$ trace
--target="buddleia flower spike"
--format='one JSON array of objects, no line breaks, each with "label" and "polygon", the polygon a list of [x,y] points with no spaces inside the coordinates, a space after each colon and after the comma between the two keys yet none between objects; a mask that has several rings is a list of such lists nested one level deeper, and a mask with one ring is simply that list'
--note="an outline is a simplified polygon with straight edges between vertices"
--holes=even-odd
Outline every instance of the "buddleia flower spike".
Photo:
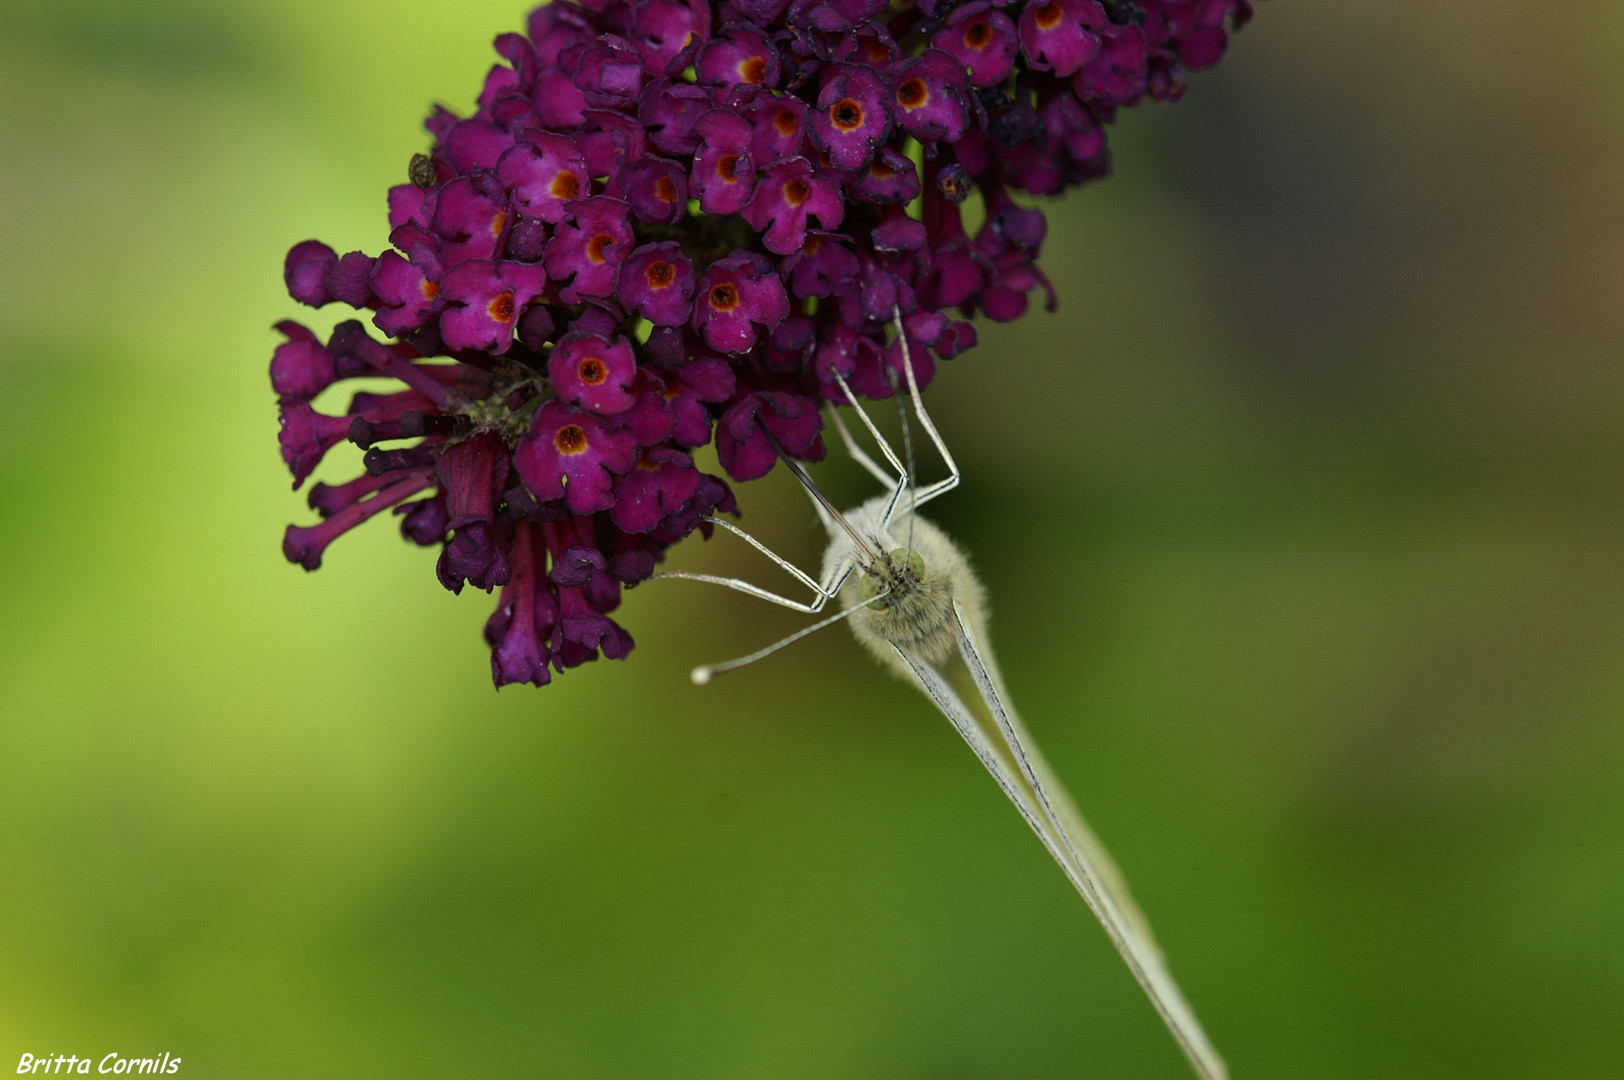
[{"label": "buddleia flower spike", "polygon": [[[823,403],[892,397],[903,378],[892,313],[899,312],[917,384],[976,343],[975,314],[1006,322],[1024,314],[1032,291],[1054,292],[1037,265],[1046,218],[1016,197],[1053,195],[1109,173],[1107,130],[1123,107],[1180,96],[1186,71],[1214,64],[1252,9],[1249,0],[828,0],[560,0],[532,11],[524,33],[505,33],[469,116],[437,107],[425,124],[431,139],[387,192],[387,250],[341,254],[315,239],[293,245],[282,270],[290,297],[315,309],[336,304],[362,314],[323,332],[286,320],[269,371],[281,418],[280,450],[297,488],[345,441],[363,451],[360,473],[308,490],[315,523],[288,526],[282,548],[288,560],[314,571],[340,536],[388,511],[408,541],[437,551],[436,576],[445,589],[500,591],[485,626],[494,684],[534,683],[596,658],[627,658],[635,641],[612,617],[625,587],[647,580],[675,542],[726,527],[738,507],[731,485],[825,455]],[[713,441],[725,477],[704,472],[694,453]],[[960,207],[979,195],[981,212],[969,228]],[[372,385],[343,397],[355,378]]]}]

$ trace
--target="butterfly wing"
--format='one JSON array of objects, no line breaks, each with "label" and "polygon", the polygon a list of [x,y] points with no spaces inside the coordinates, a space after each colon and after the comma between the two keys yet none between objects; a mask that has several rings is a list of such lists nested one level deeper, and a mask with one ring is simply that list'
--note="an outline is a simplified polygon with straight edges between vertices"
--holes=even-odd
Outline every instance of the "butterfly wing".
[{"label": "butterfly wing", "polygon": [[1227,1080],[1227,1070],[1168,971],[1144,917],[1131,898],[1121,874],[1045,762],[1008,703],[989,652],[979,644],[975,627],[957,602],[954,606],[960,655],[988,715],[978,718],[936,667],[893,646],[898,658],[963,738],[1058,863],[1098,919],[1200,1075],[1208,1080]]}]

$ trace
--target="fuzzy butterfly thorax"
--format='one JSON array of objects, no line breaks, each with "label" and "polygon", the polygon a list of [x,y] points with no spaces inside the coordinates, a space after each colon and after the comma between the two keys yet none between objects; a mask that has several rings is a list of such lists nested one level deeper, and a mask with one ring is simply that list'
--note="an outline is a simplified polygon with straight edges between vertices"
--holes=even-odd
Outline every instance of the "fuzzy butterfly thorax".
[{"label": "fuzzy butterfly thorax", "polygon": [[898,662],[893,645],[933,664],[945,664],[958,652],[952,605],[957,600],[984,641],[983,590],[961,549],[936,525],[920,516],[902,511],[887,525],[882,523],[890,495],[874,497],[845,515],[855,531],[869,541],[880,556],[865,561],[849,534],[837,527],[830,528],[831,542],[824,559],[825,577],[844,560],[851,559],[859,569],[840,592],[843,607],[854,612],[849,620],[857,639],[886,665],[906,677],[906,669]]}]

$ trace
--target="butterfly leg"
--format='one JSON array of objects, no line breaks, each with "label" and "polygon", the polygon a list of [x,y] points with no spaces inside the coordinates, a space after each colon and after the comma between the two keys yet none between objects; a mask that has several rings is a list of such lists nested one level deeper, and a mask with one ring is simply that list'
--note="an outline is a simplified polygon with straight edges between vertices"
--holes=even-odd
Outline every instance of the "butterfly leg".
[{"label": "butterfly leg", "polygon": [[[903,494],[908,491],[911,481],[907,470],[850,389],[842,375],[836,370],[834,377],[882,454],[898,475],[894,478],[886,474],[864,453],[859,460],[865,463],[874,477],[892,488],[891,496],[881,519],[882,526],[890,523]],[[856,446],[844,424],[838,425],[854,457],[862,453]]]},{"label": "butterfly leg", "polygon": [[[859,447],[834,404],[829,402],[828,411],[831,422],[839,434],[850,456],[856,461],[879,482],[888,487],[894,485],[896,479],[884,470],[864,451]],[[853,399],[852,403],[854,407],[860,408]],[[840,379],[837,372],[836,377]]]},{"label": "butterfly leg", "polygon": [[828,581],[820,582],[773,551],[741,528],[721,518],[707,517],[705,521],[723,528],[739,536],[815,593],[815,598],[809,603],[793,600],[738,578],[685,571],[668,571],[652,574],[648,580],[663,579],[693,580],[719,585],[783,606],[810,614],[818,613],[837,595],[853,571],[849,561],[834,568]]},{"label": "butterfly leg", "polygon": [[904,375],[915,412],[922,426],[945,463],[949,473],[949,477],[917,490],[912,504],[915,508],[955,488],[960,483],[960,472],[944,441],[937,430],[923,404],[912,362],[907,338],[901,318],[900,309],[894,309],[893,316],[903,360]]},{"label": "butterfly leg", "polygon": [[704,520],[737,535],[811,590],[816,596],[809,604],[790,599],[740,579],[686,571],[669,571],[653,574],[649,579],[685,579],[717,584],[783,606],[808,613],[816,613],[822,610],[834,593],[804,571],[779,555],[744,530],[724,519],[708,516]]}]

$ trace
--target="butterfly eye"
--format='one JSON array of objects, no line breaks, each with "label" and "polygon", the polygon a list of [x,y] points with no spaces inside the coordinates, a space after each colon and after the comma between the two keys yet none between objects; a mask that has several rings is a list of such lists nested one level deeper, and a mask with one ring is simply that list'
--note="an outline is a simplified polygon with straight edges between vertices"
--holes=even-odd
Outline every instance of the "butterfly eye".
[{"label": "butterfly eye", "polygon": [[[859,601],[866,603],[882,596],[883,591],[876,577],[864,573],[859,579],[858,584]],[[871,610],[887,610],[890,606],[888,600],[880,599],[869,605]]]},{"label": "butterfly eye", "polygon": [[918,582],[924,581],[926,577],[926,565],[920,553],[916,551],[899,548],[892,551],[891,558],[899,566],[904,568],[909,577]]}]

